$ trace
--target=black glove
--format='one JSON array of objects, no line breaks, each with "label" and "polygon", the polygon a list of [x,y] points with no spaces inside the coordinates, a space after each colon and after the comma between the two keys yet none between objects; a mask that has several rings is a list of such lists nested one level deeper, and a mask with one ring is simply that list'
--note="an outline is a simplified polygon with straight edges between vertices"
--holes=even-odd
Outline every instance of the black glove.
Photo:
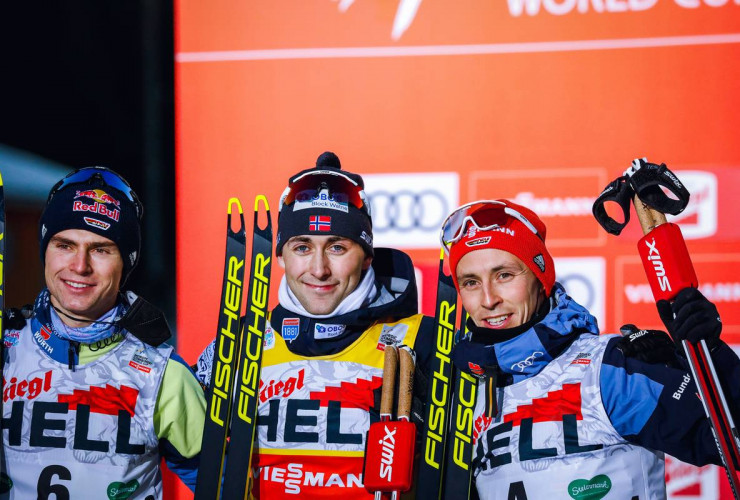
[{"label": "black glove", "polygon": [[639,329],[633,324],[627,324],[620,327],[622,337],[617,344],[617,348],[623,353],[625,357],[633,358],[646,363],[655,364],[664,364],[675,367],[679,367],[675,346],[668,334],[661,330],[647,330]]},{"label": "black glove", "polygon": [[7,330],[20,330],[25,326],[26,322],[33,314],[33,309],[31,305],[26,305],[21,308],[9,308],[4,311],[4,328]]},{"label": "black glove", "polygon": [[679,352],[683,353],[681,341],[686,340],[696,345],[700,340],[705,340],[710,351],[716,348],[719,344],[722,325],[716,306],[711,302],[696,288],[688,287],[680,291],[672,303],[665,300],[657,301],[657,307],[661,319],[666,326],[674,341],[679,348]]},{"label": "black glove", "polygon": [[451,357],[456,367],[460,370],[470,374],[480,379],[496,376],[498,369],[497,359],[495,354],[494,347],[471,341],[467,339],[463,339],[456,344],[452,350]]}]

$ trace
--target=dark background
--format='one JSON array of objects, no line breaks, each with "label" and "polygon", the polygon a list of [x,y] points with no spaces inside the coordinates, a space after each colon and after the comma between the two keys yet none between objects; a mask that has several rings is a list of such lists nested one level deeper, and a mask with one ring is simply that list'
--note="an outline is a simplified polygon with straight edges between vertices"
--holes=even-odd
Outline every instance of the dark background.
[{"label": "dark background", "polygon": [[[173,10],[171,2],[156,0],[120,1],[66,0],[62,2],[3,2],[0,13],[0,145],[29,152],[72,169],[83,166],[106,165],[126,177],[145,206],[142,257],[127,286],[165,310],[171,327],[175,327],[175,205],[173,59]],[[4,263],[6,276],[6,306],[17,306],[32,302],[43,283],[38,251],[37,224],[44,201],[25,199],[22,184],[9,184],[6,179],[7,245]],[[37,169],[25,166],[24,179],[33,181]],[[12,160],[0,156],[0,172]]]}]

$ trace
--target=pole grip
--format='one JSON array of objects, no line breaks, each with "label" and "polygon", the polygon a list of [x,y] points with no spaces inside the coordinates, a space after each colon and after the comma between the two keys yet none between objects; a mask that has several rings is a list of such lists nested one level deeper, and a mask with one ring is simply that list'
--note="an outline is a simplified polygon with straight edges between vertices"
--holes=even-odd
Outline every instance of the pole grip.
[{"label": "pole grip", "polygon": [[383,378],[381,396],[380,416],[382,421],[386,417],[391,420],[393,413],[393,400],[395,385],[395,381],[398,368],[398,363],[399,359],[397,346],[390,344],[385,346],[384,351],[384,359]]},{"label": "pole grip", "polygon": [[633,199],[634,207],[642,228],[644,236],[646,235],[658,226],[667,222],[666,216],[662,213],[652,208],[646,204],[635,194]]},{"label": "pole grip", "polygon": [[400,366],[399,385],[398,407],[397,418],[409,420],[412,402],[414,373],[415,367],[415,354],[411,348],[403,344],[399,349]]}]

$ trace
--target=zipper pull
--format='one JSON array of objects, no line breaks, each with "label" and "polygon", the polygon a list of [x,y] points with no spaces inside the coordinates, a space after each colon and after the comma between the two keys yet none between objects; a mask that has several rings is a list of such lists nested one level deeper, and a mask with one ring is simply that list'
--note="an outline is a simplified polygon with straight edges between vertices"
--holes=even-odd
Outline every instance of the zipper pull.
[{"label": "zipper pull", "polygon": [[485,390],[485,417],[490,418],[494,418],[498,413],[498,409],[496,388],[497,376],[495,372],[486,379]]},{"label": "zipper pull", "polygon": [[70,370],[74,372],[76,364],[75,356],[78,351],[79,353],[79,343],[74,341],[68,341],[68,366]]}]

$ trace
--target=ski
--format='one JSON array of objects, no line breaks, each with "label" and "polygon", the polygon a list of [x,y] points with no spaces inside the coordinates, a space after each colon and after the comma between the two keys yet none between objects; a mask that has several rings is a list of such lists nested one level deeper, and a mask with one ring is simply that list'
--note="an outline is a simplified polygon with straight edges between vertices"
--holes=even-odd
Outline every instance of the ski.
[{"label": "ski", "polygon": [[440,254],[435,314],[435,353],[426,402],[427,412],[422,435],[421,455],[417,480],[416,499],[440,499],[443,487],[445,448],[447,442],[449,417],[452,389],[451,385],[453,368],[450,356],[454,341],[457,307],[457,295],[452,278],[444,273],[444,250]]},{"label": "ski", "polygon": [[[478,390],[478,378],[454,368],[454,382],[452,396],[452,405],[449,422],[450,433],[444,473],[443,499],[470,499],[472,480],[473,434],[475,410]],[[467,332],[466,323],[468,317],[463,308],[461,314],[459,332],[460,337]]]},{"label": "ski", "polygon": [[[206,393],[207,409],[202,441],[199,470],[196,484],[195,499],[200,500],[218,499],[221,495],[221,479],[229,429],[234,380],[237,369],[240,335],[240,320],[242,312],[242,294],[245,272],[244,267],[246,252],[246,234],[243,211],[238,198],[231,198],[228,203],[227,216],[227,232],[226,249],[218,325],[215,343],[214,356],[208,388]],[[232,210],[234,206],[238,212],[240,226],[235,232],[232,228]]]},{"label": "ski", "polygon": [[[252,455],[258,415],[259,390],[263,344],[267,317],[273,244],[272,237],[272,224],[266,196],[258,195],[255,200],[252,240],[252,251],[246,314],[242,326],[242,343],[239,356],[239,367],[232,411],[230,442],[223,483],[223,496],[224,500],[249,498]],[[264,228],[259,227],[260,202],[263,203],[267,222]]]},{"label": "ski", "polygon": [[[4,310],[5,306],[4,295],[5,288],[4,257],[6,253],[6,240],[5,236],[6,222],[4,192],[4,186],[1,174],[0,177],[0,378],[0,394],[4,394],[4,326]],[[4,431],[0,435],[2,439],[0,442],[0,493],[6,493],[5,487],[9,484],[9,479],[6,473],[6,465],[4,451]],[[2,398],[0,398],[0,416],[4,415],[2,405]]]}]

